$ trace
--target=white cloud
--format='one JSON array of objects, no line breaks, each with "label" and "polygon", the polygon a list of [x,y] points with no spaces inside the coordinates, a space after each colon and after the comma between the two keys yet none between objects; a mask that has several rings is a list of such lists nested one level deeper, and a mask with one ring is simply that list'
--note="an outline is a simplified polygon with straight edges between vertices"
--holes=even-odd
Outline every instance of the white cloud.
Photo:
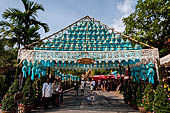
[{"label": "white cloud", "polygon": [[122,20],[123,18],[127,17],[134,11],[135,7],[137,1],[135,0],[125,0],[122,2],[120,2],[116,4],[117,6],[116,7],[119,12],[118,18],[114,19],[113,18],[113,22],[112,26],[116,31],[123,32],[125,28],[125,27]]}]

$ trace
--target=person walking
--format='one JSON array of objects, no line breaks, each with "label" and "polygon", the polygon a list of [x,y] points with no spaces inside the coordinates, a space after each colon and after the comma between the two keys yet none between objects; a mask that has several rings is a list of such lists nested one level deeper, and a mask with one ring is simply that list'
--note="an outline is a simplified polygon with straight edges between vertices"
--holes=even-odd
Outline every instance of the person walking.
[{"label": "person walking", "polygon": [[60,96],[59,100],[62,105],[63,105],[63,90],[61,82],[59,84],[59,98]]},{"label": "person walking", "polygon": [[48,104],[49,106],[50,99],[52,95],[52,86],[50,82],[49,83],[49,79],[47,79],[45,83],[43,85],[42,92],[42,96],[44,99],[44,107],[46,111],[48,108]]},{"label": "person walking", "polygon": [[84,95],[84,91],[85,83],[82,79],[80,87],[81,91],[81,96]]},{"label": "person walking", "polygon": [[78,90],[79,88],[78,83],[76,78],[76,82],[74,84],[75,96],[78,96]]},{"label": "person walking", "polygon": [[52,104],[53,108],[55,105],[57,107],[59,104],[59,100],[57,95],[58,93],[58,85],[56,81],[56,79],[54,79],[54,82],[52,84]]}]

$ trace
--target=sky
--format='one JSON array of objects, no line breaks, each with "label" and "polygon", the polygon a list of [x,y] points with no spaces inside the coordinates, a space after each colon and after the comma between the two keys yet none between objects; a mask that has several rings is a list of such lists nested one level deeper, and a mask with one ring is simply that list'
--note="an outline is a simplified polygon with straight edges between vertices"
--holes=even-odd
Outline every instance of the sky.
[{"label": "sky", "polygon": [[[40,30],[41,38],[45,38],[47,36],[52,34],[69,25],[83,17],[88,15],[115,29],[115,30],[119,32],[123,32],[125,27],[122,21],[123,18],[126,17],[132,13],[135,9],[135,5],[137,4],[137,0],[31,0],[43,5],[43,6],[45,10],[44,12],[40,11],[38,12],[38,16],[37,20],[39,20],[48,24],[50,29],[51,30],[47,33],[44,32],[43,29]],[[7,8],[17,8],[22,10],[24,9],[21,0],[0,0],[1,1],[0,6],[0,20],[2,20],[3,19],[1,15]]]}]

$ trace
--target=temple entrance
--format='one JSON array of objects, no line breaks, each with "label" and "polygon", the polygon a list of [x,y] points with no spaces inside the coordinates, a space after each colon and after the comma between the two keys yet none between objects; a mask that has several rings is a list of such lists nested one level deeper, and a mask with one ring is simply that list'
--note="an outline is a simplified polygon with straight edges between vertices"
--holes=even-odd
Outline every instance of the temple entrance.
[{"label": "temple entrance", "polygon": [[[64,105],[61,105],[60,109],[81,110],[79,111],[89,109],[98,111],[103,110],[103,112],[109,110],[122,111],[122,105],[125,111],[136,111],[128,107],[125,103],[129,104],[127,99],[137,99],[132,96],[123,99],[116,91],[125,93],[131,91],[130,89],[127,89],[125,85],[132,86],[143,84],[147,82],[153,84],[159,80],[157,61],[159,57],[158,49],[142,43],[121,33],[115,31],[111,28],[97,20],[91,17],[86,16],[65,28],[39,41],[33,43],[27,46],[27,48],[20,49],[18,53],[18,59],[22,65],[22,74],[21,78],[31,78],[32,81],[35,81],[35,78],[44,79],[50,78],[52,82],[55,78],[63,88],[64,92]],[[74,96],[75,90],[78,92],[81,92],[81,86],[83,80],[86,84],[84,87],[84,96]]]}]

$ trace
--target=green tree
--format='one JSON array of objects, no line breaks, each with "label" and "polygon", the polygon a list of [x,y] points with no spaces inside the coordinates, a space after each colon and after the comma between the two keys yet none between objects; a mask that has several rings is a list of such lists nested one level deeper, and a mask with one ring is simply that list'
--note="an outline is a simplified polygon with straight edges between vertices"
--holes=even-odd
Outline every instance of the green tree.
[{"label": "green tree", "polygon": [[18,10],[20,9],[13,8],[9,8],[4,11],[2,15],[2,16],[4,19],[8,19],[10,21],[3,21],[5,20],[0,21],[0,28],[1,36],[7,38],[8,40],[11,44],[13,46],[17,43],[19,49],[21,45],[24,45],[24,47],[32,42],[40,39],[40,35],[38,32],[38,30],[42,27],[47,33],[49,30],[49,29],[48,25],[37,20],[38,15],[37,14],[38,11],[44,11],[44,9],[42,5],[28,0],[21,0],[24,6],[24,11]]},{"label": "green tree", "polygon": [[126,27],[125,30],[125,34],[128,34],[140,41],[148,44],[159,49],[160,53],[160,56],[163,56],[169,53],[168,46],[167,42],[170,37],[170,1],[168,0],[138,0],[138,2],[136,6],[135,12],[131,13],[128,17],[123,19],[123,21]]},{"label": "green tree", "polygon": [[23,93],[23,104],[27,105],[28,104],[32,104],[34,99],[36,98],[33,96],[33,87],[31,81],[32,80],[28,77],[25,83],[22,91]]},{"label": "green tree", "polygon": [[14,98],[15,93],[19,92],[18,91],[19,86],[18,81],[19,80],[15,80],[13,84],[12,84],[4,97],[2,101],[2,109],[3,111],[7,111],[13,113],[15,109]]},{"label": "green tree", "polygon": [[154,90],[152,84],[148,83],[148,84],[145,89],[144,92],[144,106],[145,110],[149,111],[153,111],[153,107],[154,95]]},{"label": "green tree", "polygon": [[154,109],[156,112],[157,113],[168,113],[170,110],[170,103],[168,99],[168,95],[164,90],[164,89],[161,84],[159,86],[158,84],[156,91],[155,90],[154,103]]},{"label": "green tree", "polygon": [[17,58],[16,60],[17,56],[17,49],[16,48],[12,48],[8,47],[8,41],[5,39],[0,39],[0,43],[1,41],[0,46],[0,67],[11,67],[16,65],[17,61]]}]

